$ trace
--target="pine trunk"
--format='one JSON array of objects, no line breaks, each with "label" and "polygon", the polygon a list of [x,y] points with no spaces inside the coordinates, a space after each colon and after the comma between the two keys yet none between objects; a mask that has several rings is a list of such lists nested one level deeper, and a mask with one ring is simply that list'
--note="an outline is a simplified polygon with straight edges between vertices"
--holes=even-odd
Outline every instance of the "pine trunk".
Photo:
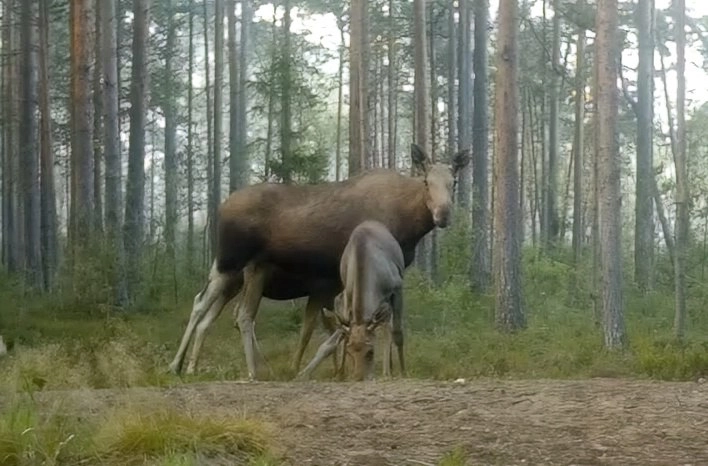
[{"label": "pine trunk", "polygon": [[621,169],[616,137],[617,111],[618,113],[617,65],[618,7],[617,0],[599,0],[596,21],[595,57],[596,111],[596,149],[598,184],[600,256],[605,346],[609,349],[620,348],[626,344],[623,309],[621,257]]},{"label": "pine trunk", "polygon": [[508,332],[523,328],[527,325],[524,313],[521,280],[521,255],[519,234],[520,228],[518,154],[518,38],[518,7],[517,0],[508,0],[500,5],[499,14],[499,27],[496,57],[497,70],[496,77],[496,99],[495,118],[496,134],[495,181],[494,229],[496,233],[494,261],[496,301],[495,305],[496,325],[500,330]]}]

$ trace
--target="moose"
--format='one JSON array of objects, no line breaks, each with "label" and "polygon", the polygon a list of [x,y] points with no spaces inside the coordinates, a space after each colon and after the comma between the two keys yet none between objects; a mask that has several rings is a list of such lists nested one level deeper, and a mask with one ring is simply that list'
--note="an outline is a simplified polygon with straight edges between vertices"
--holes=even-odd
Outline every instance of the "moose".
[{"label": "moose", "polygon": [[[316,300],[331,301],[342,289],[338,268],[342,253],[354,228],[365,220],[375,220],[385,225],[401,247],[406,268],[413,262],[417,243],[435,227],[446,228],[451,221],[453,188],[459,171],[469,163],[469,149],[457,152],[448,163],[433,163],[421,147],[411,144],[411,157],[413,165],[421,175],[407,176],[390,169],[374,169],[342,181],[308,185],[262,183],[248,186],[234,192],[220,205],[217,217],[216,256],[205,287],[195,297],[192,312],[177,352],[169,367],[174,373],[179,373],[189,341],[198,325],[200,338],[232,296],[241,293],[234,311],[242,338],[249,380],[255,379],[256,370],[255,353],[258,349],[253,326],[262,296],[280,300],[309,296],[308,307],[314,316],[313,326],[320,308]],[[301,355],[309,339],[304,325],[297,354]],[[277,279],[287,274],[283,283]],[[198,359],[193,349],[192,361]]]},{"label": "moose", "polygon": [[400,246],[385,225],[376,221],[364,221],[354,229],[342,255],[340,269],[344,290],[335,300],[334,314],[340,326],[321,346],[312,360],[297,377],[302,379],[308,377],[324,358],[335,351],[340,342],[345,341],[343,358],[348,354],[353,362],[353,379],[359,381],[373,379],[375,329],[382,323],[387,323],[384,359],[384,376],[391,376],[391,337],[397,348],[401,373],[405,373],[402,324],[402,292],[404,268],[404,257]]}]

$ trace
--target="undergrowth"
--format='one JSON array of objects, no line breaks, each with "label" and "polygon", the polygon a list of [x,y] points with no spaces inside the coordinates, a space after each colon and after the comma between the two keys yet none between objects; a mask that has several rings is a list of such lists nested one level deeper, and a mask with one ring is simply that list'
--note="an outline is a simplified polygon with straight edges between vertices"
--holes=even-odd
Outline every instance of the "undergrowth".
[{"label": "undergrowth", "polygon": [[[642,295],[629,285],[625,287],[625,319],[630,346],[623,352],[607,352],[603,347],[602,326],[594,304],[588,260],[575,269],[563,250],[552,259],[542,257],[533,249],[523,251],[524,306],[529,327],[512,335],[497,332],[493,324],[494,296],[473,293],[467,284],[467,256],[457,246],[465,237],[455,228],[441,236],[440,284],[433,286],[413,267],[407,269],[405,281],[405,355],[409,377],[435,379],[472,378],[482,376],[515,378],[644,377],[672,380],[686,380],[708,375],[708,313],[702,312],[708,300],[708,287],[697,280],[690,281],[686,340],[678,344],[672,336],[673,294],[665,263],[657,267],[656,291]],[[99,303],[107,293],[102,285],[97,299],[75,298],[75,287],[62,288],[50,295],[25,295],[20,283],[9,277],[0,281],[0,333],[10,345],[9,354],[0,360],[0,387],[10,391],[167,385],[197,380],[218,380],[243,378],[246,371],[239,331],[233,327],[230,304],[213,324],[203,345],[197,375],[178,377],[165,373],[177,347],[190,314],[193,296],[203,285],[199,276],[181,277],[176,288],[171,277],[150,285],[146,294],[153,297],[140,311],[120,312]],[[290,364],[298,339],[305,300],[280,302],[263,300],[257,319],[257,337],[273,373],[262,372],[261,378],[288,380],[294,376]],[[322,328],[316,329],[302,363],[306,363],[325,336]],[[313,375],[317,379],[331,379],[333,365],[325,360]],[[376,354],[380,374],[380,350]]]},{"label": "undergrowth", "polygon": [[224,464],[274,465],[280,464],[271,449],[269,428],[257,420],[228,416],[217,417],[185,413],[169,407],[132,404],[90,416],[82,417],[64,415],[60,405],[44,406],[35,401],[29,391],[3,399],[0,421],[0,464],[9,466],[97,464],[110,465],[190,465],[203,464],[206,459],[217,460]]}]

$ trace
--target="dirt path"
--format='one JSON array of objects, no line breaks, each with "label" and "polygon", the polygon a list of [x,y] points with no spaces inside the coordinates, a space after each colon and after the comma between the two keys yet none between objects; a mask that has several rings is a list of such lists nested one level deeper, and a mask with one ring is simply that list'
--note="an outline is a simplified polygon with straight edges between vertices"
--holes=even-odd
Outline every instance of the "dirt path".
[{"label": "dirt path", "polygon": [[[219,412],[230,410],[264,418],[274,425],[277,446],[289,465],[434,465],[454,447],[462,447],[468,454],[469,464],[480,465],[596,465],[708,465],[708,384],[651,382],[616,379],[592,379],[576,381],[537,380],[531,381],[471,381],[463,384],[406,380],[366,383],[280,383],[272,382],[250,383],[227,382],[183,385],[167,389],[131,389],[130,398],[134,401],[143,397],[146,403],[154,402],[156,395],[167,402],[192,409]],[[89,407],[85,395],[70,391],[68,396],[91,410],[120,403],[125,391],[93,391]]]}]

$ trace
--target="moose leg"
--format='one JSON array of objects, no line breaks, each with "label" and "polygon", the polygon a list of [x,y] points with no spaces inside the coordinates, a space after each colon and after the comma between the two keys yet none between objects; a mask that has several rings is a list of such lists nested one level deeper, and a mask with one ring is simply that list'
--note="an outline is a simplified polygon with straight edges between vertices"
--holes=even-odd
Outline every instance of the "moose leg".
[{"label": "moose leg", "polygon": [[215,262],[210,272],[208,281],[206,287],[198,294],[194,297],[193,307],[190,318],[184,333],[177,352],[173,360],[169,366],[169,370],[175,374],[179,374],[181,371],[186,351],[197,324],[201,321],[205,314],[219,298],[223,296],[229,286],[229,275],[218,273]]},{"label": "moose leg", "polygon": [[392,337],[397,349],[401,373],[402,377],[406,375],[403,349],[404,336],[403,338],[403,295],[402,288],[393,293],[392,302]]},{"label": "moose leg", "polygon": [[249,264],[244,271],[244,287],[238,305],[239,309],[235,311],[237,316],[239,329],[241,334],[248,371],[248,376],[249,380],[254,380],[256,375],[256,367],[254,350],[258,343],[254,344],[255,337],[254,332],[254,322],[262,296],[264,285],[266,270],[253,264]]},{"label": "moose leg", "polygon": [[392,323],[392,319],[390,319],[384,324],[383,353],[383,377],[391,377],[392,367],[392,344],[393,346],[392,337],[393,332]]},{"label": "moose leg", "polygon": [[192,374],[195,372],[201,348],[207,331],[213,321],[217,319],[225,306],[234,296],[239,290],[234,288],[233,281],[227,284],[227,289],[221,294],[218,297],[201,320],[197,325],[192,350],[186,371],[186,374]]},{"label": "moose leg", "polygon": [[294,372],[298,370],[305,350],[311,338],[316,322],[317,318],[321,311],[321,301],[315,296],[310,295],[305,308],[298,345],[291,367]]},{"label": "moose leg", "polygon": [[[331,337],[337,329],[337,322],[336,317],[332,316],[327,316],[324,312],[320,311],[322,318],[323,325]],[[332,359],[334,371],[334,375],[337,376],[338,370],[338,345],[336,345],[332,353]]]},{"label": "moose leg", "polygon": [[336,330],[326,341],[321,344],[312,360],[308,364],[297,376],[297,380],[303,380],[309,378],[311,374],[321,362],[333,352],[338,346],[343,335],[341,330]]}]

